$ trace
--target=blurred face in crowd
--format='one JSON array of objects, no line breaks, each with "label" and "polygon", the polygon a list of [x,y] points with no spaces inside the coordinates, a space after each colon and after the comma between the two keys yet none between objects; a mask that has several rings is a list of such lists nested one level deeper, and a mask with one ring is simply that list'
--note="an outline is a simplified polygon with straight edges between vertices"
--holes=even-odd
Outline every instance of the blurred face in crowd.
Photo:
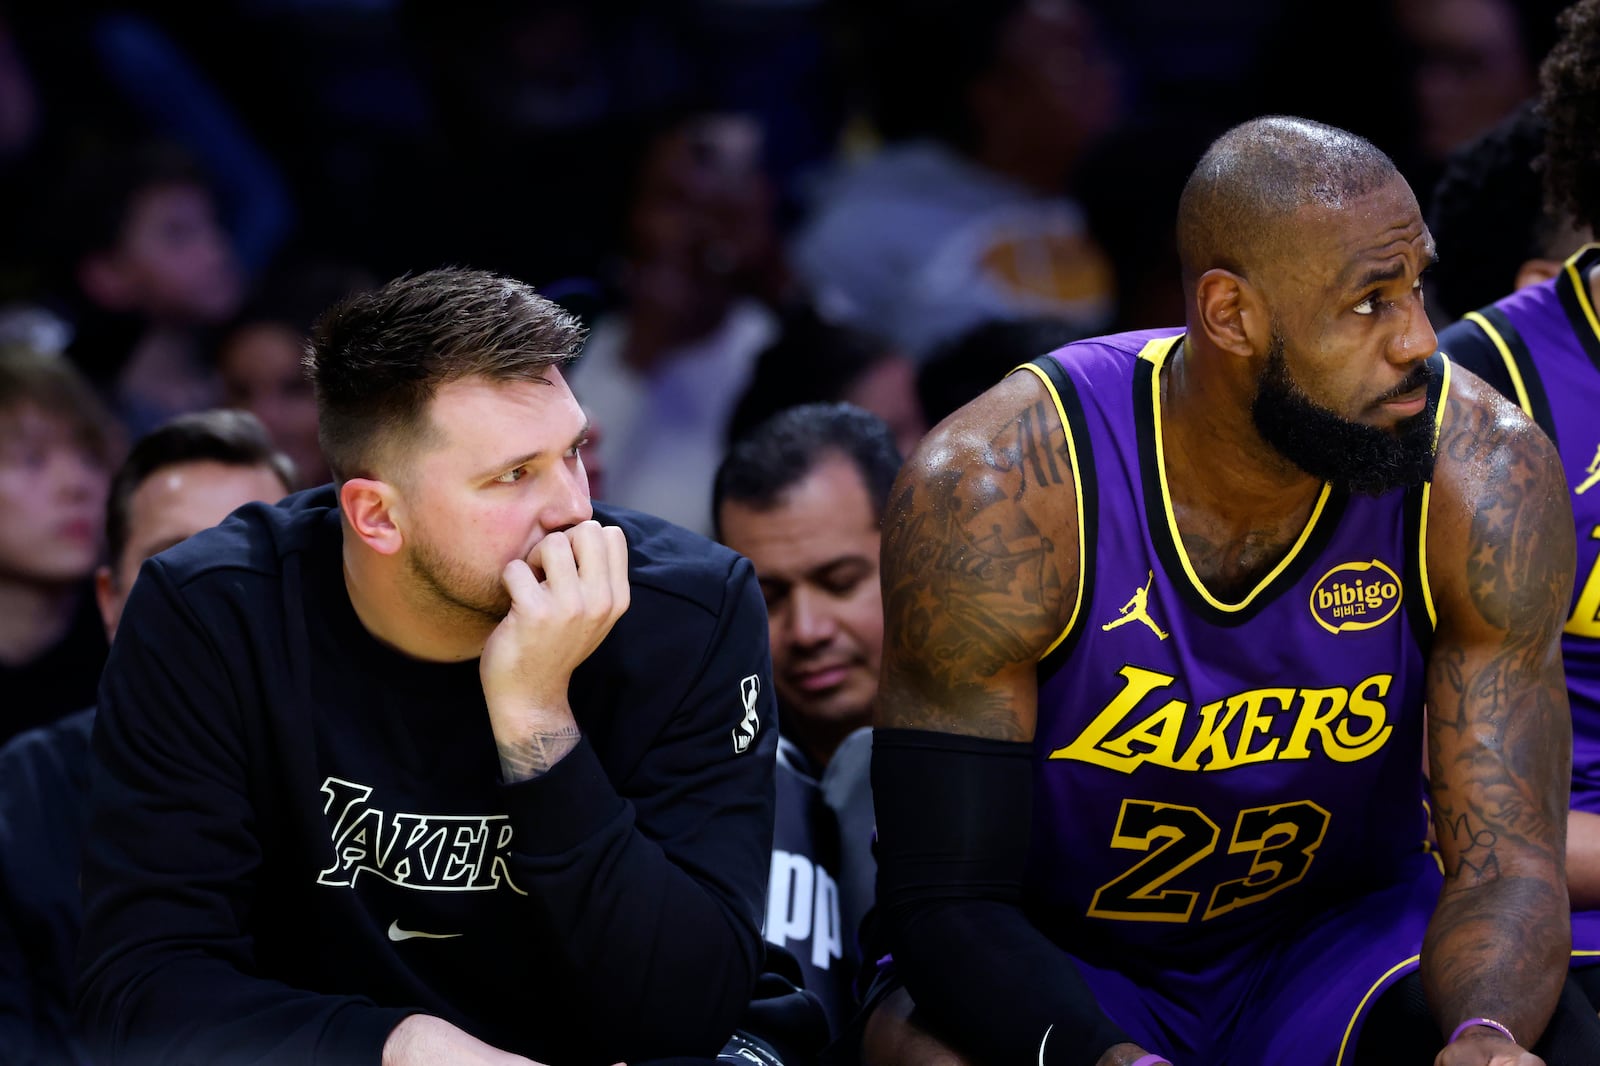
[{"label": "blurred face in crowd", "polygon": [[330,476],[318,442],[318,418],[314,390],[301,365],[305,338],[293,328],[276,322],[252,322],[240,327],[223,340],[218,352],[218,365],[228,405],[254,413],[266,427],[275,445],[289,454],[306,485],[323,484]]},{"label": "blurred face in crowd", "polygon": [[1052,172],[1065,174],[1086,148],[1114,127],[1122,110],[1115,62],[1101,43],[1089,12],[1076,0],[1025,0],[1001,30],[993,69],[973,86],[971,100],[974,114],[987,142],[1007,144],[1034,156]]},{"label": "blurred face in crowd", "polygon": [[1422,146],[1429,158],[1443,159],[1449,152],[1495,124],[1537,92],[1537,74],[1524,55],[1512,0],[1399,0],[1400,22],[1419,53],[1414,81]]},{"label": "blurred face in crowd", "polygon": [[842,455],[827,456],[778,499],[777,506],[763,511],[732,500],[723,502],[720,518],[723,542],[752,561],[767,603],[774,677],[781,706],[812,756],[825,761],[849,731],[869,723],[880,671],[883,619],[879,577],[880,532],[870,494],[854,464]]},{"label": "blurred face in crowd", "polygon": [[161,184],[141,191],[133,200],[118,244],[111,250],[91,256],[87,271],[90,294],[110,310],[135,311],[160,320],[189,324],[215,324],[236,312],[243,294],[242,279],[228,238],[217,220],[211,194],[201,186],[183,183]]},{"label": "blurred face in crowd", "polygon": [[902,457],[910,455],[928,428],[916,387],[916,366],[910,359],[897,353],[880,359],[848,387],[842,399],[879,416],[889,427],[895,439],[897,450]]},{"label": "blurred face in crowd", "polygon": [[713,116],[694,121],[656,140],[642,167],[630,221],[632,240],[628,284],[632,301],[668,313],[682,324],[676,332],[688,338],[717,324],[730,299],[754,283],[752,277],[771,253],[775,236],[772,224],[771,191],[761,166],[760,126],[748,119],[732,116]]},{"label": "blurred face in crowd", "polygon": [[506,616],[511,603],[500,576],[506,562],[527,557],[548,533],[569,528],[592,517],[589,488],[580,449],[586,442],[587,420],[559,370],[551,366],[540,381],[498,382],[471,377],[441,385],[429,407],[431,431],[417,450],[396,462],[400,497],[396,510],[408,578],[407,596],[419,610],[443,607],[490,627]]},{"label": "blurred face in crowd", "polygon": [[103,459],[81,440],[69,420],[26,402],[0,414],[0,579],[40,584],[65,584],[90,576],[100,551],[109,476]]},{"label": "blurred face in crowd", "polygon": [[101,566],[96,573],[96,598],[109,637],[113,637],[129,592],[144,560],[220,522],[238,507],[255,501],[273,502],[289,491],[274,470],[267,466],[226,464],[212,460],[170,464],[153,471],[134,491],[128,500],[127,541],[111,566]]}]

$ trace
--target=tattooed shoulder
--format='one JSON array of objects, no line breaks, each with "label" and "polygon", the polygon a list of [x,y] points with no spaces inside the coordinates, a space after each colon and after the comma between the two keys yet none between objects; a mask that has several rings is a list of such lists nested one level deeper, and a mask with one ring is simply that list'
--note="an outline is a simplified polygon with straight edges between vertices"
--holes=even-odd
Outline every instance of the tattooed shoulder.
[{"label": "tattooed shoulder", "polygon": [[1077,580],[1075,496],[1067,441],[1053,401],[1031,373],[1014,374],[935,429],[909,460],[894,487],[884,519],[882,582],[885,617],[885,662],[878,723],[1016,738],[1032,734],[1031,708],[1020,717],[1005,681],[1031,668],[1071,615]]},{"label": "tattooed shoulder", "polygon": [[1531,617],[1528,612],[1564,612],[1572,578],[1574,537],[1567,485],[1556,449],[1546,435],[1518,409],[1474,378],[1452,389],[1441,424],[1434,481],[1436,498],[1430,509],[1429,574],[1448,593],[1452,587],[1460,591],[1476,615],[1497,630],[1548,627],[1549,619]]}]

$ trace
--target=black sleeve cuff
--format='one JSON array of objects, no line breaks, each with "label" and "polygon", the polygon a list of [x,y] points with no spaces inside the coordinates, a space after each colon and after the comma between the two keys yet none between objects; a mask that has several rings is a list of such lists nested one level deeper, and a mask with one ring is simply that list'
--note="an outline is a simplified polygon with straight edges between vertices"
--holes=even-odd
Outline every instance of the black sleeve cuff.
[{"label": "black sleeve cuff", "polygon": [[534,779],[505,786],[506,802],[515,834],[516,851],[529,856],[545,856],[568,852],[598,837],[626,811],[626,803],[620,798],[586,737],[546,773]]}]

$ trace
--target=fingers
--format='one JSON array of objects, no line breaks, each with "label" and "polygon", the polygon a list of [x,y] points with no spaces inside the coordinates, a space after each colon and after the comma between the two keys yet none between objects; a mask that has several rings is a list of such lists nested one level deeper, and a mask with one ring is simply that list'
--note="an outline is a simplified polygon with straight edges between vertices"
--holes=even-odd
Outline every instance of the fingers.
[{"label": "fingers", "polygon": [[552,589],[569,588],[578,578],[578,564],[575,554],[576,546],[574,539],[580,527],[574,527],[569,531],[555,531],[546,535],[535,548],[534,553],[543,572],[542,586]]},{"label": "fingers", "polygon": [[628,571],[628,548],[625,535],[620,527],[609,526],[602,529],[608,556],[612,601],[613,620],[626,611],[631,601],[631,596]]},{"label": "fingers", "polygon": [[[542,572],[542,580],[529,573],[539,588],[568,602],[569,607],[614,621],[627,609],[630,599],[628,572],[628,549],[625,535],[619,527],[600,525],[597,521],[587,520],[567,530],[548,533],[533,550],[533,567]],[[524,602],[534,593],[523,583],[513,586],[509,577],[506,584],[514,599]]]},{"label": "fingers", "polygon": [[502,571],[502,581],[514,603],[527,603],[536,594],[538,583],[527,561],[520,559],[513,559],[505,565]]},{"label": "fingers", "polygon": [[590,520],[579,524],[568,531],[578,576],[581,580],[585,603],[614,621],[628,607],[629,597],[627,544],[624,532],[617,526],[602,526],[596,521]]}]

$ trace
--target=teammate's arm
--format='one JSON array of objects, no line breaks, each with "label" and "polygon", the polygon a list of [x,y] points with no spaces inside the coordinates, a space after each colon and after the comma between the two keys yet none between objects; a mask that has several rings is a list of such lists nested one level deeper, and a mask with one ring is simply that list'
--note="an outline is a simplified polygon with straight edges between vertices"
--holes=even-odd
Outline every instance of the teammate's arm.
[{"label": "teammate's arm", "polygon": [[[1523,1048],[1537,1041],[1552,1014],[1567,968],[1571,932],[1563,855],[1570,784],[1571,730],[1559,641],[1574,571],[1573,526],[1564,478],[1552,444],[1528,419],[1470,375],[1457,375],[1444,413],[1429,515],[1428,570],[1438,621],[1428,669],[1428,742],[1434,826],[1445,865],[1445,885],[1423,947],[1422,974],[1435,1015],[1446,1034],[1468,1018],[1491,1017],[1509,1028]],[[1492,1028],[1470,1029],[1441,1062],[1488,1062],[1488,1050],[1510,1047]]]},{"label": "teammate's arm", "polygon": [[896,965],[921,1013],[936,1020],[963,1053],[996,1065],[1045,1063],[1121,1066],[1142,1054],[1101,1012],[1070,959],[1031,925],[1020,908],[1022,872],[1029,834],[1037,659],[1066,625],[1078,589],[1074,484],[1045,478],[1045,470],[1069,469],[1060,419],[1050,394],[1030,372],[1010,377],[936,429],[906,464],[893,490],[884,523],[882,582],[885,613],[884,664],[875,722],[873,778],[879,849],[878,903]]}]

